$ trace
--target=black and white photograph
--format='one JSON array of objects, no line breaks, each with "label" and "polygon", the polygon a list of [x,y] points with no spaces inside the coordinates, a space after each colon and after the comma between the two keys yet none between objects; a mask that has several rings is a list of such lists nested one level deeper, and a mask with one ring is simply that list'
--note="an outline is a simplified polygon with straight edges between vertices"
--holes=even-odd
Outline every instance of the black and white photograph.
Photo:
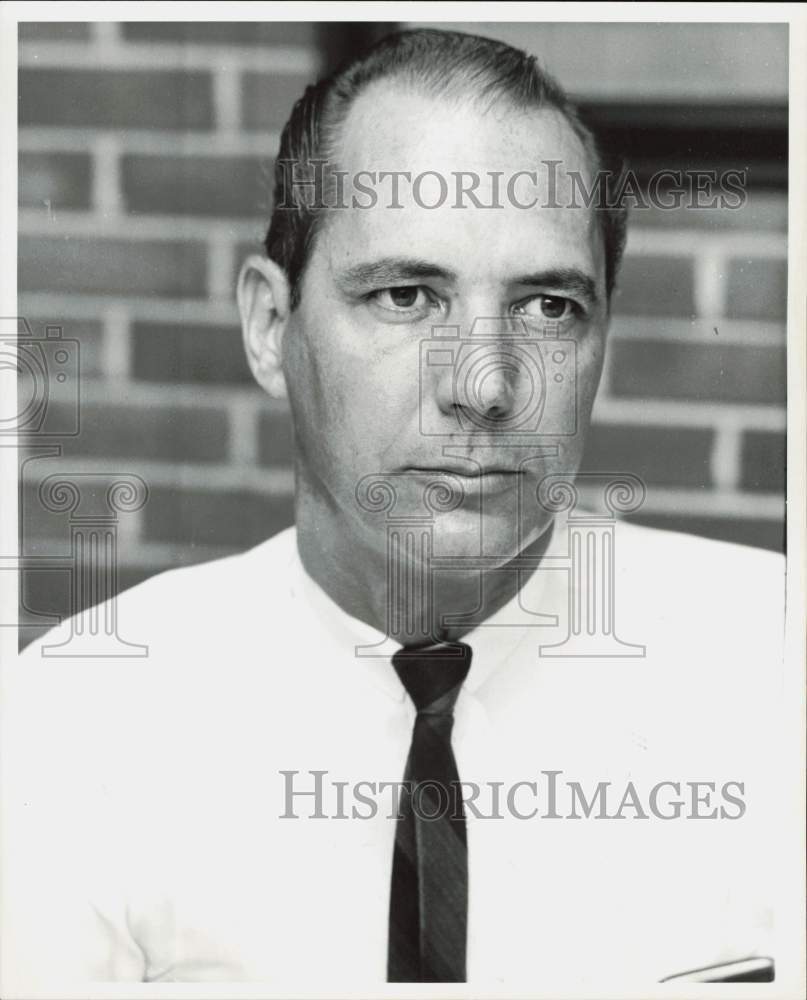
[{"label": "black and white photograph", "polygon": [[127,997],[291,998],[798,998],[805,995],[805,221],[807,21],[798,4],[166,3],[5,3],[0,16],[4,92],[0,312],[0,995],[6,1000]]}]

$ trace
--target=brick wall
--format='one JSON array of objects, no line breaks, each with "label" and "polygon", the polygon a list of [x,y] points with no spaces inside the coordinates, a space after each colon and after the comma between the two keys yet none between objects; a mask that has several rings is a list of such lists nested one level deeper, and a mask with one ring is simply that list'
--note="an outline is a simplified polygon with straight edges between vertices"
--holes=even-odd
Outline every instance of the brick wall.
[{"label": "brick wall", "polygon": [[[322,33],[309,24],[103,24],[20,24],[19,131],[19,309],[38,337],[52,323],[81,344],[81,433],[60,441],[62,456],[28,458],[23,474],[23,552],[48,555],[64,552],[70,534],[66,516],[45,512],[36,495],[40,480],[54,471],[132,472],[141,476],[151,489],[146,506],[120,519],[120,585],[125,587],[163,568],[208,559],[251,545],[291,523],[291,440],[286,406],[271,402],[253,385],[243,358],[232,290],[240,258],[260,244],[269,210],[269,166],[292,102],[323,65]],[[770,548],[782,548],[785,403],[785,197],[780,193],[758,189],[737,212],[637,212],[615,307],[611,345],[586,468],[635,472],[647,481],[649,496],[637,520]],[[57,572],[29,572],[23,578],[28,640],[41,629],[33,611],[63,613],[68,604],[66,576]]]},{"label": "brick wall", "polygon": [[786,219],[784,195],[751,193],[747,206],[734,212],[713,213],[706,228],[697,228],[682,212],[679,220],[657,213],[632,226],[628,254],[614,301],[612,338],[585,463],[591,469],[626,469],[642,477],[649,485],[647,501],[635,519],[642,523],[779,550],[784,546],[785,407]]}]

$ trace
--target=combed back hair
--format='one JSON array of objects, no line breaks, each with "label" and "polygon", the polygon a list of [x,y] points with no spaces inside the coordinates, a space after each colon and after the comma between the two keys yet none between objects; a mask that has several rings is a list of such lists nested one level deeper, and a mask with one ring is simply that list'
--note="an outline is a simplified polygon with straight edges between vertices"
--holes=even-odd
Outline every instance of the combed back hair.
[{"label": "combed back hair", "polygon": [[[586,126],[558,83],[539,66],[536,58],[505,43],[459,32],[417,28],[390,34],[328,77],[308,87],[295,105],[282,133],[275,169],[274,207],[265,243],[266,255],[284,269],[290,283],[292,309],[299,305],[302,277],[328,202],[310,198],[311,190],[300,183],[306,166],[318,162],[334,167],[343,126],[354,101],[375,81],[393,80],[418,93],[450,100],[470,101],[483,111],[501,103],[520,111],[553,109],[562,114],[582,143],[593,171],[616,178],[622,175],[623,163],[607,159],[591,129]],[[604,243],[607,293],[610,298],[625,243],[627,214],[623,206],[612,207],[609,200],[595,207]]]}]

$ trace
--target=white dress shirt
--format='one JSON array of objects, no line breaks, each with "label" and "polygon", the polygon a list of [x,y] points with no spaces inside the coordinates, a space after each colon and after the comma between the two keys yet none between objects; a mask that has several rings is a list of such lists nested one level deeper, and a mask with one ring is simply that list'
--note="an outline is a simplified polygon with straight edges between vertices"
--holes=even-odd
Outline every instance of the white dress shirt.
[{"label": "white dress shirt", "polygon": [[[28,649],[7,678],[4,737],[4,997],[57,983],[127,982],[256,982],[311,991],[381,990],[385,981],[390,880],[395,823],[389,793],[377,794],[374,817],[353,795],[356,784],[401,781],[415,715],[377,631],[347,615],[305,574],[291,528],[245,554],[156,576],[117,599],[120,635],[149,647],[148,658],[57,658],[42,656],[43,647],[68,634],[70,622]],[[479,787],[478,812],[467,808],[469,867],[468,982],[480,987],[540,992],[644,988],[678,972],[776,952],[768,858],[775,849],[776,809],[770,778],[775,761],[784,600],[784,560],[769,553],[618,523],[616,533],[616,629],[621,640],[646,647],[645,657],[553,657],[545,654],[569,632],[567,537],[559,522],[543,569],[533,574],[513,601],[463,638],[473,649],[472,667],[456,703],[453,742],[460,778]],[[640,817],[629,805],[619,818],[569,818],[571,781],[591,800],[599,782],[610,782],[606,813],[614,814],[630,781],[647,813],[650,789],[662,781],[681,782],[681,818]],[[296,796],[288,819],[287,781],[299,792],[314,789],[316,771],[322,772],[324,818],[312,818],[314,797]],[[548,772],[557,772],[557,818],[547,817]],[[713,782],[716,790],[693,808],[689,782]],[[725,782],[742,782],[742,812],[720,793]],[[675,793],[666,787],[656,806],[669,812]],[[502,815],[489,817],[497,781]],[[378,656],[356,655],[356,649],[380,645]]]}]

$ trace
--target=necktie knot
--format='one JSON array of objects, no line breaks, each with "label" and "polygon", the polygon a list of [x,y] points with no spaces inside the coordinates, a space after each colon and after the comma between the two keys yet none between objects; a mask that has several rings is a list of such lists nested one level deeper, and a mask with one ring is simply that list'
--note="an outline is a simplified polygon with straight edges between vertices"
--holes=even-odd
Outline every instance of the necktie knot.
[{"label": "necktie knot", "polygon": [[392,664],[419,714],[438,715],[451,715],[461,687],[470,669],[472,650],[466,643],[443,643],[417,647],[405,647],[393,655]]}]

